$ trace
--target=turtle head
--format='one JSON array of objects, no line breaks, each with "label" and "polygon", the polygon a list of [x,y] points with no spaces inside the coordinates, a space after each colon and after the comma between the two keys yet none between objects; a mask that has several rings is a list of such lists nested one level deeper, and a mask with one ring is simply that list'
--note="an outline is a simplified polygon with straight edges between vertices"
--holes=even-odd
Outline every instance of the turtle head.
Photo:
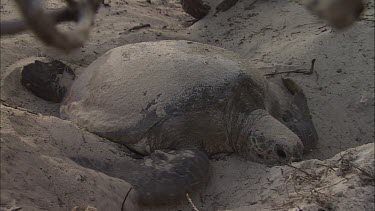
[{"label": "turtle head", "polygon": [[241,125],[242,129],[240,131],[236,149],[240,155],[255,162],[267,164],[284,164],[293,161],[298,161],[302,159],[303,149],[303,145],[299,137],[288,128],[269,114],[267,111],[259,109],[251,112]]}]

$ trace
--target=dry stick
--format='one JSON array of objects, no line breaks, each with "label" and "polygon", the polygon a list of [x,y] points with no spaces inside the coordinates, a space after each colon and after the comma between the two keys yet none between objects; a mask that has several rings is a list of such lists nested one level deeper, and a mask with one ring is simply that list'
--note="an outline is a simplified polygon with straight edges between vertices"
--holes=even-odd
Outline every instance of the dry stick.
[{"label": "dry stick", "polygon": [[309,71],[307,71],[304,69],[300,69],[288,71],[276,72],[272,73],[264,74],[264,76],[272,76],[280,74],[291,73],[302,73],[308,75],[309,75],[313,74],[314,70],[315,63],[316,59],[313,59],[311,62],[311,66]]},{"label": "dry stick", "polygon": [[[19,206],[16,206],[12,207],[8,209],[4,209],[4,210],[9,211],[17,211],[22,209],[23,208]],[[2,209],[1,207],[0,210]]]},{"label": "dry stick", "polygon": [[286,164],[287,166],[295,169],[311,177],[312,178],[317,179],[317,176],[311,174],[306,172],[306,171],[303,170],[289,164]]},{"label": "dry stick", "polygon": [[[310,192],[305,191],[303,192],[299,192],[295,191],[297,196],[298,194],[301,197],[307,196],[305,195],[309,193],[313,194],[313,192],[318,193],[316,194],[326,195],[324,196],[329,197],[329,195],[327,195],[324,193],[320,192],[321,190],[335,186],[347,180],[346,178],[341,180],[340,181],[333,184],[328,185],[323,187],[317,188],[312,188],[309,190]],[[294,186],[294,183],[291,184]]]},{"label": "dry stick", "polygon": [[373,175],[369,172],[361,167],[357,164],[351,161],[349,161],[353,167],[360,171],[361,172],[365,175],[369,177],[373,180],[375,180],[374,175]]},{"label": "dry stick", "polygon": [[150,24],[142,24],[135,26],[127,30],[130,31],[136,30],[148,27],[152,27],[151,26]]},{"label": "dry stick", "polygon": [[[336,166],[332,166],[331,166],[323,164],[318,163],[315,165],[318,165],[326,167],[333,171],[335,171],[334,167]],[[338,167],[336,167],[336,168],[337,168]]]},{"label": "dry stick", "polygon": [[186,192],[186,196],[189,203],[194,211],[199,211],[194,204],[189,196],[188,192],[187,194]]},{"label": "dry stick", "polygon": [[6,107],[12,108],[15,109],[28,113],[36,115],[38,115],[41,113],[37,113],[26,109],[15,105],[15,106],[9,104],[4,101],[5,100],[0,99],[0,104]]},{"label": "dry stick", "polygon": [[124,199],[121,207],[121,211],[125,210],[124,209],[124,206],[127,198],[130,193],[130,192],[132,189],[132,188],[131,186],[127,193]]},{"label": "dry stick", "polygon": [[338,184],[343,182],[347,180],[345,177],[344,179],[340,180],[340,181],[333,184],[322,187],[315,189],[316,191],[320,191],[320,190],[324,189],[338,185]]},{"label": "dry stick", "polygon": [[280,72],[276,72],[272,73],[264,74],[264,76],[272,76],[281,74],[292,73],[300,73],[307,74],[307,70],[306,72],[305,69],[296,69],[298,70],[284,71]]},{"label": "dry stick", "polygon": [[310,75],[314,73],[314,68],[316,60],[317,59],[312,59],[310,69],[308,73],[305,73]]},{"label": "dry stick", "polygon": [[[314,184],[314,181],[310,179],[307,177],[300,175],[301,176],[297,176],[304,181],[309,182],[312,184]],[[315,179],[314,177],[313,179]]]}]

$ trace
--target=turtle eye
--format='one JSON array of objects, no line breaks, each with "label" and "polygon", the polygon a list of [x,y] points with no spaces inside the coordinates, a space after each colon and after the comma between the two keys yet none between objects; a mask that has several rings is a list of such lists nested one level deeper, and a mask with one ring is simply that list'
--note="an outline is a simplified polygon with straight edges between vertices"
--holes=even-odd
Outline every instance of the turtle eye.
[{"label": "turtle eye", "polygon": [[251,139],[252,145],[256,145],[257,143],[256,138],[253,136],[251,136]]}]

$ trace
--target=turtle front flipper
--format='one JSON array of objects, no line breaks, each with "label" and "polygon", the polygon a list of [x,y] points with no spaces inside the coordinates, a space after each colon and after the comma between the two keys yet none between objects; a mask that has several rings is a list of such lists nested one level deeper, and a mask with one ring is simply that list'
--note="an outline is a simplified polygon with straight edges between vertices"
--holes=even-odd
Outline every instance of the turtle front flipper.
[{"label": "turtle front flipper", "polygon": [[306,97],[302,89],[298,86],[296,82],[289,78],[282,78],[282,82],[292,96],[292,100],[291,100],[287,110],[286,110],[282,116],[282,122],[295,133],[299,136],[302,141],[304,145],[305,152],[311,151],[314,147],[315,148],[318,141],[318,135],[312,120]]},{"label": "turtle front flipper", "polygon": [[187,193],[190,193],[206,182],[209,176],[209,160],[207,156],[203,151],[197,150],[173,150],[167,151],[157,150],[148,157],[146,157],[143,164],[137,171],[133,172],[132,177],[130,182],[133,186],[135,191],[130,195],[133,202],[143,206],[173,204],[184,198]]},{"label": "turtle front flipper", "polygon": [[304,146],[305,152],[309,152],[315,148],[319,138],[311,116],[306,96],[301,88],[295,81],[290,78],[276,78],[271,81],[271,78],[267,85],[268,87],[266,99],[266,103],[267,111],[274,117],[281,122],[296,134],[301,140]]}]

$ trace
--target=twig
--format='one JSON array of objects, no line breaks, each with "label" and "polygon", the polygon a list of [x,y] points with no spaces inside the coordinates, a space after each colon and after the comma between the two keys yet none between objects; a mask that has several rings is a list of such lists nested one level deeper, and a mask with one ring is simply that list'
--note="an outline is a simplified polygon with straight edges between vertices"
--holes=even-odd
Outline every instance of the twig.
[{"label": "twig", "polygon": [[293,73],[301,73],[306,75],[310,75],[314,73],[314,68],[316,59],[314,59],[311,61],[311,65],[309,71],[306,71],[306,69],[301,69],[286,71],[270,73],[264,74],[264,76],[272,76],[280,74]]},{"label": "twig", "polygon": [[22,207],[18,206],[14,206],[8,209],[9,208],[6,208],[0,207],[0,211],[17,211],[22,209]]},{"label": "twig", "polygon": [[310,75],[314,73],[314,68],[316,60],[317,59],[312,59],[310,68],[309,72],[305,73]]},{"label": "twig", "polygon": [[304,69],[296,69],[298,70],[293,70],[287,71],[277,72],[264,74],[264,76],[272,76],[280,74],[291,73],[300,73],[307,74],[307,71]]},{"label": "twig", "polygon": [[[334,171],[335,171],[334,167],[332,166],[327,165],[318,163],[315,165],[318,165],[326,167],[331,170]],[[336,168],[337,168],[337,167],[336,166]]]},{"label": "twig", "polygon": [[289,164],[286,164],[287,166],[295,169],[311,177],[312,178],[317,179],[317,176],[311,174],[307,172],[296,167]]},{"label": "twig", "polygon": [[132,31],[144,28],[148,27],[152,27],[151,26],[150,24],[141,24],[136,26],[135,26],[129,29],[128,30],[128,31]]},{"label": "twig", "polygon": [[187,194],[186,192],[186,196],[189,203],[194,211],[199,211],[194,204],[189,196],[188,192]]},{"label": "twig", "polygon": [[369,177],[373,180],[375,180],[374,175],[362,168],[357,164],[351,161],[349,161],[352,165],[352,166],[358,170],[365,175]]},{"label": "twig", "polygon": [[28,113],[36,115],[38,115],[41,113],[37,113],[26,109],[15,105],[15,106],[9,104],[4,101],[5,100],[0,99],[0,104],[6,107],[12,108],[18,110]]},{"label": "twig", "polygon": [[316,191],[320,191],[320,190],[324,189],[338,185],[338,184],[343,182],[347,180],[345,177],[344,179],[340,180],[340,181],[333,184],[322,187],[315,189]]},{"label": "twig", "polygon": [[131,186],[127,193],[124,199],[121,207],[121,211],[125,210],[124,209],[124,206],[127,198],[130,193],[130,192],[132,189],[132,188]]},{"label": "twig", "polygon": [[263,28],[256,32],[255,32],[248,37],[251,38],[254,36],[264,32],[264,31],[273,29],[271,25],[268,25]]},{"label": "twig", "polygon": [[[307,177],[300,175],[295,177],[298,178],[302,180],[302,181],[309,182],[311,184],[315,184],[313,180],[312,180]],[[314,177],[313,179],[315,179]]]}]

